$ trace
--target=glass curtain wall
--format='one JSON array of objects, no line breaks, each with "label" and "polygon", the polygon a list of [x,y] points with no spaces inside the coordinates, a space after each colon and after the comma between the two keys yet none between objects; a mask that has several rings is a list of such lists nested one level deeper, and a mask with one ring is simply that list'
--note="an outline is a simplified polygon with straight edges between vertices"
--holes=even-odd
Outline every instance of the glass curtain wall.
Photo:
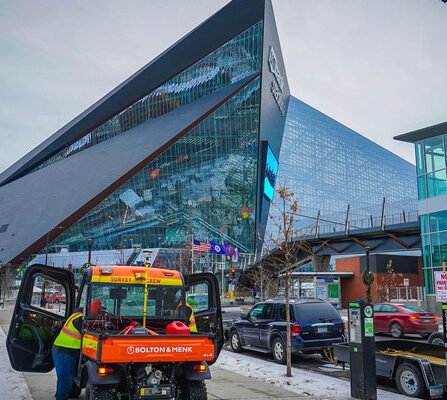
[{"label": "glass curtain wall", "polygon": [[191,235],[200,240],[225,241],[245,251],[252,252],[255,227],[254,215],[245,213],[245,209],[255,209],[256,180],[260,92],[260,78],[257,78],[175,144],[87,214],[72,227],[51,244],[50,248],[66,246],[72,251],[85,251],[88,238],[94,238],[95,249],[129,248],[133,246],[172,248],[182,247]]},{"label": "glass curtain wall", "polygon": [[433,281],[433,271],[442,269],[442,264],[447,262],[447,210],[421,216],[421,226],[424,266],[424,275],[426,290],[428,294],[434,294]]},{"label": "glass curtain wall", "polygon": [[[446,156],[447,134],[431,138],[416,143],[416,155],[418,191],[418,195],[420,200],[439,196],[447,193]],[[428,294],[434,294],[433,279],[433,271],[440,270],[443,262],[447,263],[447,210],[420,216],[421,226],[424,267],[424,275],[426,290]]]},{"label": "glass curtain wall", "polygon": [[133,104],[101,125],[39,165],[34,170],[40,169],[129,130],[147,121],[158,117],[195,101],[201,97],[207,95],[260,71],[260,56],[262,49],[262,20],[256,24],[202,59],[184,71]]},{"label": "glass curtain wall", "polygon": [[430,138],[416,143],[416,157],[418,180],[418,194],[420,200],[440,195],[447,193],[446,157],[446,145],[447,135]]},{"label": "glass curtain wall", "polygon": [[[292,96],[289,105],[279,162],[279,171],[276,183],[284,184],[300,197],[300,213],[304,216],[297,223],[301,226],[313,226],[319,210],[322,228],[327,224],[332,229],[344,230],[347,206],[350,205],[350,221],[365,222],[367,228],[371,215],[380,217],[383,197],[386,198],[386,216],[417,210],[417,197],[415,181],[415,167],[411,164],[352,130]],[[331,222],[340,223],[338,227]]]}]

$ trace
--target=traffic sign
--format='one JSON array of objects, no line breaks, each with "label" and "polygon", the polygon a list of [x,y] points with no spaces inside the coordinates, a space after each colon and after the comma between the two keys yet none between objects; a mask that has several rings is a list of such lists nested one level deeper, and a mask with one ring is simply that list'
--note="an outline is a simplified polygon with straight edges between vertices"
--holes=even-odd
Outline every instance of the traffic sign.
[{"label": "traffic sign", "polygon": [[436,271],[434,272],[436,300],[437,301],[447,303],[447,272],[441,271]]}]

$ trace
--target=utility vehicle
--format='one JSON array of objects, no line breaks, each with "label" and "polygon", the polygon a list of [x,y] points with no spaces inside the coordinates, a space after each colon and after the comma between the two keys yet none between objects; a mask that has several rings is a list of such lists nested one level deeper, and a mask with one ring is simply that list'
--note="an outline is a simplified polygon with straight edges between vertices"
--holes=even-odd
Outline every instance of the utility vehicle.
[{"label": "utility vehicle", "polygon": [[[74,276],[69,270],[41,265],[32,265],[26,272],[20,288],[7,338],[7,348],[11,364],[15,370],[30,372],[50,372],[54,367],[51,351],[52,345],[64,322],[76,308],[83,308],[83,324],[80,357],[71,397],[77,397],[82,389],[86,387],[85,400],[107,400],[122,399],[135,400],[158,399],[182,400],[205,400],[207,396],[204,380],[211,378],[209,367],[217,358],[224,342],[218,284],[214,274],[204,273],[182,276],[178,271],[134,266],[94,266],[87,268],[76,297]],[[59,291],[65,294],[66,302],[62,307],[55,308],[36,299],[35,293],[44,285],[57,286]],[[186,297],[199,292],[204,300],[194,308],[197,332],[192,333],[188,327],[191,308],[187,306]],[[95,316],[89,313],[91,301],[101,299],[103,310]]]}]

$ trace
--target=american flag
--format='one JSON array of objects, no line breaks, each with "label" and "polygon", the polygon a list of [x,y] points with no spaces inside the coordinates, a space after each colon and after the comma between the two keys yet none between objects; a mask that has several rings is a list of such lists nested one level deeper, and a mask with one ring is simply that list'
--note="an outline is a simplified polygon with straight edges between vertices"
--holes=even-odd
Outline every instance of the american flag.
[{"label": "american flag", "polygon": [[197,240],[193,240],[193,251],[202,252],[209,252],[210,250],[210,243],[205,242],[201,242]]}]

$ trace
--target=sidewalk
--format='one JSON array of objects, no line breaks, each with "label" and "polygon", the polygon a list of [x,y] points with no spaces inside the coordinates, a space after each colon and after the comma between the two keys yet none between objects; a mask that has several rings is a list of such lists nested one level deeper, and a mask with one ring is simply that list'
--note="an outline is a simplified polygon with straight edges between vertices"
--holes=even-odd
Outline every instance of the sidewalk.
[{"label": "sidewalk", "polygon": [[6,336],[2,328],[0,326],[0,384],[1,392],[10,399],[19,400],[32,400],[29,390],[22,373],[13,370],[10,365],[5,344],[6,340]]}]

